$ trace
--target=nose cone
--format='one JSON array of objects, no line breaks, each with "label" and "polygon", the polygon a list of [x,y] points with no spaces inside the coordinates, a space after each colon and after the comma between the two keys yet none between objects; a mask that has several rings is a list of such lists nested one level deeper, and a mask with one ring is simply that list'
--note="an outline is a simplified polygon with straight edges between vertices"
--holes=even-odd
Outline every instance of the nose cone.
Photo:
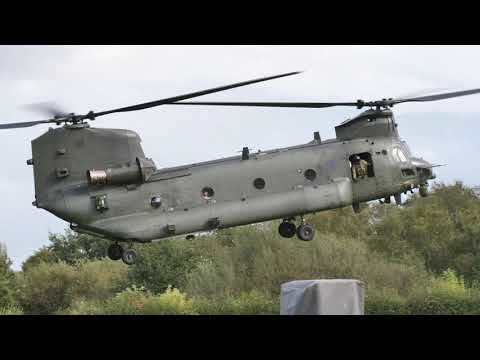
[{"label": "nose cone", "polygon": [[431,180],[436,178],[432,171],[433,165],[427,161],[421,158],[416,158],[412,157],[411,160],[412,165],[416,168],[417,173],[420,179],[423,181]]}]

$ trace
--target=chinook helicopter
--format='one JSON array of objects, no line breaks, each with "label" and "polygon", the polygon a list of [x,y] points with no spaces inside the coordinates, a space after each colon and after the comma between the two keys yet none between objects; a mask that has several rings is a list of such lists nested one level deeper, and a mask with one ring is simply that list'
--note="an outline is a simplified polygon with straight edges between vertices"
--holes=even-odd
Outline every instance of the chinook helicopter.
[{"label": "chinook helicopter", "polygon": [[[111,240],[107,253],[111,259],[133,264],[137,257],[133,244],[181,235],[191,238],[196,233],[283,218],[278,228],[279,234],[287,239],[296,236],[301,240],[310,242],[314,237],[316,229],[305,221],[304,215],[315,212],[349,206],[359,213],[361,203],[381,199],[389,204],[392,195],[398,205],[402,201],[401,194],[418,189],[421,196],[427,196],[428,181],[435,178],[432,164],[411,154],[407,144],[401,140],[391,107],[400,103],[433,101],[478,93],[478,89],[427,96],[374,101],[290,103],[276,102],[182,102],[187,99],[299,73],[293,72],[243,82],[107,111],[95,112],[91,111],[85,115],[67,114],[52,109],[52,119],[0,125],[0,129],[22,128],[42,124],[55,124],[60,127],[51,128],[32,142],[32,157],[26,163],[33,166],[35,189],[34,206],[45,210],[70,223],[71,230]],[[310,142],[295,146],[251,153],[248,148],[243,148],[242,155],[158,170],[153,160],[146,157],[140,144],[141,138],[133,131],[90,127],[88,122],[105,115],[134,111],[155,107],[161,105],[255,106],[270,107],[322,108],[337,106],[349,106],[367,110],[335,127],[336,138],[323,141],[317,131]]]}]

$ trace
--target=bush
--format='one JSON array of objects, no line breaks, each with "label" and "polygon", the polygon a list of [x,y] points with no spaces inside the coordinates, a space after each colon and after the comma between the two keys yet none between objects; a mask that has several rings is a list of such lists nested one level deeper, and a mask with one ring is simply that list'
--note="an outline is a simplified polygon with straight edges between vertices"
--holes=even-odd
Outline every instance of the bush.
[{"label": "bush", "polygon": [[406,263],[387,261],[382,254],[370,250],[364,242],[355,239],[338,237],[332,234],[318,234],[315,240],[307,243],[278,237],[275,229],[251,227],[235,229],[234,246],[222,246],[217,244],[212,257],[205,253],[194,269],[188,275],[183,289],[189,296],[212,298],[247,293],[256,290],[274,297],[279,297],[281,284],[293,280],[304,279],[353,278],[363,280],[370,289],[393,288],[404,294],[416,284],[426,284],[429,276],[421,264],[413,261]]},{"label": "bush", "polygon": [[242,293],[238,296],[228,296],[221,298],[214,298],[210,299],[202,297],[194,298],[194,308],[197,313],[203,315],[278,315],[280,312],[280,303],[278,298],[274,298],[259,291],[254,290],[248,293]]},{"label": "bush", "polygon": [[56,311],[55,314],[60,315],[101,315],[105,314],[104,306],[105,306],[104,302],[93,300],[78,299],[73,301],[71,305],[68,308]]},{"label": "bush", "polygon": [[69,306],[71,302],[69,295],[69,290],[75,283],[76,273],[74,268],[64,263],[46,264],[48,263],[40,263],[39,265],[31,269],[19,278],[19,302],[24,311],[28,313],[41,314],[50,314],[57,310],[65,308]]},{"label": "bush", "polygon": [[420,315],[455,315],[480,314],[480,292],[475,289],[470,289],[466,287],[462,279],[457,276],[452,270],[447,270],[440,278],[433,281],[432,286],[424,289],[420,288],[415,288],[409,296],[407,305],[410,313]]},{"label": "bush", "polygon": [[77,272],[73,286],[68,290],[69,294],[72,299],[93,299],[101,301],[110,298],[117,293],[127,288],[129,284],[128,277],[128,266],[120,262],[108,260],[97,260],[93,261],[83,261],[75,265]]},{"label": "bush", "polygon": [[127,266],[121,263],[108,260],[98,260],[100,261],[81,262],[76,265],[69,265],[63,262],[55,263],[47,263],[43,262],[23,273],[18,279],[19,295],[19,303],[25,312],[36,314],[49,314],[64,310],[76,301],[93,299],[100,300],[109,298],[126,287]]},{"label": "bush", "polygon": [[11,306],[0,308],[0,316],[3,315],[23,315],[23,312],[21,308],[17,306],[13,305],[14,306]]},{"label": "bush", "polygon": [[366,292],[365,301],[365,315],[408,315],[407,301],[405,297],[400,296],[395,289],[391,289],[385,288],[386,289],[368,291]]},{"label": "bush", "polygon": [[170,286],[177,288],[183,286],[186,274],[194,268],[197,260],[191,243],[183,240],[175,239],[169,239],[155,243],[142,245],[138,250],[139,255],[137,261],[129,270],[129,278],[132,283],[142,286],[154,293],[162,293]]},{"label": "bush", "polygon": [[169,287],[164,293],[157,295],[150,293],[142,288],[132,287],[120,293],[103,303],[83,301],[77,302],[69,309],[63,313],[72,315],[81,314],[138,315],[213,315],[220,314],[225,315],[230,314],[234,315],[251,314],[279,314],[279,303],[278,299],[273,300],[268,296],[257,291],[243,294],[237,297],[231,296],[220,299],[196,298],[187,298],[186,294],[181,292],[177,289]]},{"label": "bush", "polygon": [[148,298],[144,305],[143,311],[142,313],[146,315],[192,315],[196,314],[193,300],[187,299],[186,295],[182,293],[177,289],[173,289],[169,287],[164,293],[159,295]]},{"label": "bush", "polygon": [[107,315],[141,315],[143,311],[146,302],[149,296],[152,296],[142,288],[131,287],[118,294],[110,300],[106,301],[103,309],[103,313]]},{"label": "bush", "polygon": [[8,307],[14,304],[14,274],[11,268],[12,263],[7,254],[6,247],[0,242],[0,307]]}]

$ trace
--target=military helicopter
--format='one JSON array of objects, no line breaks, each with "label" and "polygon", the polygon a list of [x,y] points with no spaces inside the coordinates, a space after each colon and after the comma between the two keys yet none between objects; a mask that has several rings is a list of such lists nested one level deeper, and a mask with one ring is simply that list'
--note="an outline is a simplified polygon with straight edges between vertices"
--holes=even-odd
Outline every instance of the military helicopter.
[{"label": "military helicopter", "polygon": [[[33,165],[35,192],[34,206],[46,210],[69,223],[72,230],[112,240],[106,252],[111,259],[133,264],[137,257],[133,244],[181,235],[192,238],[192,234],[277,219],[283,219],[278,228],[279,234],[287,239],[296,236],[301,240],[309,241],[314,238],[315,228],[304,220],[305,214],[348,206],[359,212],[361,203],[379,199],[389,203],[392,196],[399,205],[402,201],[401,194],[418,188],[421,196],[427,196],[428,181],[435,177],[432,171],[433,165],[419,157],[413,157],[406,143],[400,139],[391,107],[400,103],[433,101],[478,93],[478,89],[427,96],[373,101],[296,103],[272,102],[182,102],[188,99],[255,83],[293,75],[300,72],[293,72],[243,82],[116,109],[79,115],[52,110],[52,119],[0,125],[0,129],[22,128],[42,124],[55,124],[60,127],[51,128],[32,142],[32,158],[26,161],[28,165]],[[350,106],[369,109],[335,127],[336,139],[322,140],[319,133],[315,132],[312,141],[301,145],[252,153],[246,146],[241,155],[158,170],[153,160],[146,157],[141,146],[141,139],[134,131],[90,127],[88,122],[105,115],[141,110],[167,104],[171,105],[248,106],[314,108],[324,108],[336,106]]]}]

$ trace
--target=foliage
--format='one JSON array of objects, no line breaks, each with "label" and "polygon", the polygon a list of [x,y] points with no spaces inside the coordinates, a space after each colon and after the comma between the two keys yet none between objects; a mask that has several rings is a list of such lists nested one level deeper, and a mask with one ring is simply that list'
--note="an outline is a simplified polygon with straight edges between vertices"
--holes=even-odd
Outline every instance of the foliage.
[{"label": "foliage", "polygon": [[88,259],[89,260],[100,259],[106,256],[106,250],[111,241],[84,234],[79,234],[67,229],[64,235],[58,234],[49,234],[49,240],[51,243],[47,248],[54,254],[58,261],[62,261],[73,265],[76,261]]},{"label": "foliage", "polygon": [[78,314],[91,315],[105,314],[114,315],[207,315],[223,314],[225,315],[262,314],[279,314],[279,306],[278,299],[271,299],[268,295],[255,291],[248,293],[241,294],[237,297],[229,296],[221,299],[195,298],[188,298],[186,294],[181,292],[177,289],[168,287],[165,292],[157,295],[151,293],[142,288],[133,287],[125,290],[109,300],[102,302],[92,300],[88,301],[84,300],[74,302],[70,308],[61,312],[61,314],[78,315]]},{"label": "foliage", "polygon": [[0,316],[3,315],[23,315],[23,312],[21,308],[15,305],[11,305],[11,306],[0,308]]},{"label": "foliage", "polygon": [[22,264],[22,270],[25,271],[44,262],[48,263],[63,262],[72,265],[79,261],[86,260],[97,260],[105,257],[107,248],[111,241],[84,234],[76,233],[67,228],[64,234],[58,234],[50,233],[49,238],[50,244],[39,249]]},{"label": "foliage", "polygon": [[480,276],[480,202],[473,192],[461,183],[458,182],[451,186],[436,184],[432,195],[425,199],[416,198],[408,202],[404,208],[392,208],[375,226],[375,234],[367,239],[371,247],[384,253],[392,259],[400,259],[407,254],[420,257],[423,261],[427,269],[438,276],[448,269],[452,269],[462,275],[469,284]]},{"label": "foliage", "polygon": [[8,256],[6,248],[1,242],[0,245],[0,308],[9,306],[14,303],[14,276],[13,272],[11,268],[12,263]]},{"label": "foliage", "polygon": [[183,285],[187,273],[193,269],[196,263],[196,256],[193,250],[193,245],[185,240],[173,239],[168,239],[155,243],[142,245],[138,250],[138,257],[137,261],[130,269],[129,274],[129,278],[132,283],[142,286],[154,293],[162,293],[170,286],[175,287],[179,287]]},{"label": "foliage", "polygon": [[19,293],[19,302],[25,312],[37,314],[50,314],[68,307],[73,303],[82,299],[90,299],[101,300],[109,298],[127,286],[126,280],[127,276],[127,266],[121,263],[108,260],[99,260],[87,262],[80,262],[74,265],[70,265],[63,262],[53,263],[41,263],[22,274],[18,281]]},{"label": "foliage", "polygon": [[69,297],[68,291],[74,284],[76,273],[74,268],[62,262],[53,264],[41,263],[24,274],[18,279],[19,297],[18,301],[25,312],[39,314],[48,314],[60,309],[68,307],[71,301]]},{"label": "foliage", "polygon": [[22,269],[23,271],[27,271],[32,268],[40,264],[41,263],[50,263],[57,262],[57,258],[53,251],[48,247],[44,246],[38,250],[26,260],[24,261],[22,265]]},{"label": "foliage", "polygon": [[[5,249],[0,247],[0,309],[0,313],[81,314],[279,314],[280,284],[291,280],[322,278],[360,278],[366,285],[365,310],[367,314],[480,314],[480,201],[469,188],[458,182],[452,185],[436,184],[431,195],[426,198],[412,197],[401,207],[392,204],[364,206],[361,214],[354,214],[350,207],[309,215],[307,221],[315,225],[317,231],[316,240],[309,242],[281,238],[277,232],[278,221],[227,229],[197,237],[193,242],[175,238],[137,247],[139,254],[138,262],[130,268],[120,262],[97,259],[104,257],[106,241],[67,232],[63,235],[50,234],[51,244],[39,250],[24,263],[22,272],[14,277]],[[12,294],[16,296],[22,310],[17,310]]]},{"label": "foliage", "polygon": [[280,312],[280,303],[278,297],[273,298],[269,295],[253,289],[250,293],[242,293],[237,296],[230,295],[218,298],[208,298],[202,297],[194,298],[194,307],[196,312],[201,315],[278,315]]},{"label": "foliage", "polygon": [[354,239],[338,237],[332,234],[318,234],[315,241],[305,243],[279,237],[273,229],[258,229],[254,227],[235,228],[235,246],[221,246],[212,239],[205,239],[214,250],[211,257],[205,254],[194,270],[189,273],[184,289],[190,296],[202,296],[209,297],[245,293],[256,290],[275,296],[279,296],[280,284],[297,279],[328,278],[360,278],[371,288],[393,287],[404,293],[415,283],[426,283],[429,274],[422,267],[420,263],[416,265],[386,261],[383,255],[373,251],[364,243]]}]

